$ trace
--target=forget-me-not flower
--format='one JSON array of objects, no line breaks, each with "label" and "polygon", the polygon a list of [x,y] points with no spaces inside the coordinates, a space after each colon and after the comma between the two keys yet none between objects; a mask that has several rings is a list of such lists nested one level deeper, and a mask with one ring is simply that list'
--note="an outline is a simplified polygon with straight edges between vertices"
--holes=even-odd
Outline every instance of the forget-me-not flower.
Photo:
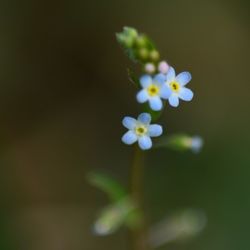
[{"label": "forget-me-not flower", "polygon": [[170,105],[174,107],[177,107],[179,104],[179,98],[182,100],[187,101],[191,101],[193,97],[193,92],[189,89],[184,86],[191,81],[191,74],[188,72],[183,72],[181,73],[176,76],[175,71],[173,67],[170,67],[167,74],[166,75],[166,85],[170,88],[171,92],[171,94],[168,99]]},{"label": "forget-me-not flower", "polygon": [[122,122],[123,126],[127,128],[129,132],[127,132],[123,135],[122,140],[124,143],[129,145],[133,144],[138,141],[138,144],[141,149],[144,150],[150,149],[152,146],[152,141],[150,137],[157,137],[161,135],[163,131],[161,126],[157,124],[150,124],[151,120],[151,115],[147,113],[142,113],[137,117],[139,118],[135,119],[131,117],[125,117]]},{"label": "forget-me-not flower", "polygon": [[162,109],[163,105],[161,98],[164,99],[168,99],[171,93],[171,92],[169,88],[166,84],[164,84],[166,78],[165,75],[161,74],[157,74],[153,79],[150,75],[145,75],[140,78],[140,83],[143,89],[139,91],[137,95],[137,101],[140,103],[144,103],[148,101],[149,103],[150,108],[155,111],[158,111]]}]

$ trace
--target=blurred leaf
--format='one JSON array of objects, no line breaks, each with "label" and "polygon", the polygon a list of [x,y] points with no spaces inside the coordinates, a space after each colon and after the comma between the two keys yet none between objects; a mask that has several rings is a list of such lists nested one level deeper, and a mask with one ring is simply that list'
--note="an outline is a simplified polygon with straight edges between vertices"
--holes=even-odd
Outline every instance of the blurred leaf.
[{"label": "blurred leaf", "polygon": [[95,172],[92,172],[87,175],[87,179],[90,184],[98,188],[107,194],[111,200],[112,201],[118,201],[123,198],[127,195],[127,192],[123,186],[115,180],[109,176],[104,174]]},{"label": "blurred leaf", "polygon": [[161,220],[162,221],[150,229],[150,243],[152,247],[156,248],[171,242],[179,240],[186,240],[197,235],[199,233],[204,229],[207,220],[205,214],[199,210],[188,209],[183,211],[175,213],[171,216],[165,219]]},{"label": "blurred leaf", "polygon": [[138,222],[140,217],[138,211],[129,197],[125,197],[117,202],[103,209],[99,217],[96,221],[94,225],[94,232],[99,235],[107,235],[113,233],[119,229],[122,225],[127,225],[130,227],[134,227]]}]

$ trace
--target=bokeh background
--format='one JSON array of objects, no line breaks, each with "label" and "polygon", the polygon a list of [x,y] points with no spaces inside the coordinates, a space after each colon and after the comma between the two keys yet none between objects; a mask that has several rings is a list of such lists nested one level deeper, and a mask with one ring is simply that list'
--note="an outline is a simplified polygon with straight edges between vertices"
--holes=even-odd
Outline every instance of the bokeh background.
[{"label": "bokeh background", "polygon": [[115,234],[107,237],[95,237],[91,231],[92,223],[101,208],[108,203],[106,196],[86,183],[85,176],[88,171],[96,169],[110,173],[122,183],[128,186],[132,149],[121,144],[120,138],[124,130],[121,125],[123,115],[136,115],[140,109],[134,98],[135,90],[127,79],[126,67],[134,67],[119,48],[114,36],[124,25],[133,26],[152,37],[162,54],[178,71],[189,70],[194,75],[190,87],[195,91],[195,98],[192,103],[184,103],[177,109],[168,107],[161,120],[169,134],[176,132],[185,132],[202,135],[205,141],[205,147],[201,154],[181,153],[166,150],[154,151],[148,154],[145,185],[147,210],[152,214],[149,221],[153,224],[176,209],[185,208],[198,208],[206,213],[208,220],[207,228],[196,238],[186,243],[174,243],[161,249],[210,250],[250,250],[249,229],[250,191],[250,121],[249,114],[250,102],[249,61],[250,55],[249,0],[184,0],[126,1],[108,0],[104,1],[54,0],[33,1],[1,0],[0,5],[0,159],[1,166],[0,183],[0,250],[68,250],[129,249],[129,245],[126,230],[122,229]]}]

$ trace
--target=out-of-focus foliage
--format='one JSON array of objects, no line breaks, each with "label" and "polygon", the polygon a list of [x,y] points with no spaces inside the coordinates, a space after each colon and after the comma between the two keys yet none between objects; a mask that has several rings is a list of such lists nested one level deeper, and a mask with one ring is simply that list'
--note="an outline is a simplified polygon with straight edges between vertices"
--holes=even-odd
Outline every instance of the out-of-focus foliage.
[{"label": "out-of-focus foliage", "polygon": [[141,213],[133,201],[128,194],[125,188],[117,181],[113,178],[105,174],[96,172],[92,172],[87,175],[88,182],[108,195],[110,199],[111,203],[101,211],[94,225],[94,232],[99,235],[105,235],[110,234],[114,232],[119,229],[123,225],[125,225],[132,229],[137,227],[140,223],[141,219]]},{"label": "out-of-focus foliage", "polygon": [[107,207],[103,209],[98,218],[94,224],[94,232],[99,235],[105,235],[110,234],[114,232],[119,229],[122,225],[126,225],[132,229],[137,227],[140,223],[140,220],[141,216],[139,211],[135,206],[131,199],[129,197],[125,197],[119,201],[110,205]]},{"label": "out-of-focus foliage", "polygon": [[150,232],[150,241],[151,245],[155,248],[174,241],[179,240],[186,240],[190,238],[195,236],[203,230],[206,224],[206,216],[202,211],[198,210],[190,209],[185,210],[181,211],[175,213],[171,216],[163,220],[153,227]]},{"label": "out-of-focus foliage", "polygon": [[87,179],[90,184],[101,190],[109,196],[110,200],[115,202],[119,201],[124,198],[127,194],[127,193],[124,187],[118,182],[111,177],[105,174],[96,172],[92,172],[87,175]]}]

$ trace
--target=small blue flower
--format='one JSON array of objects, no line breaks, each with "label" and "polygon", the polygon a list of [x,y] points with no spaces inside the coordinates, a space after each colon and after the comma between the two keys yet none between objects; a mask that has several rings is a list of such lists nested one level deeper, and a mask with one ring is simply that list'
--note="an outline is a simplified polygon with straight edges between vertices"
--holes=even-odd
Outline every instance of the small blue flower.
[{"label": "small blue flower", "polygon": [[151,115],[147,113],[143,113],[139,115],[137,119],[135,119],[131,117],[124,117],[123,121],[122,122],[123,126],[127,128],[129,132],[127,132],[123,135],[122,140],[124,143],[129,145],[133,144],[138,141],[139,146],[142,150],[146,150],[151,148],[152,146],[152,142],[150,137],[157,137],[161,135],[163,131],[161,126],[157,124],[150,124],[151,120]]},{"label": "small blue flower", "polygon": [[171,93],[171,91],[168,86],[164,83],[166,78],[167,77],[162,74],[158,74],[153,78],[149,75],[145,75],[140,78],[140,83],[143,89],[139,91],[137,95],[137,101],[140,103],[144,103],[148,101],[149,103],[150,108],[155,111],[158,111],[162,109],[163,105],[161,98],[164,99],[168,99]]},{"label": "small blue flower", "polygon": [[179,104],[179,98],[182,100],[187,101],[191,101],[193,97],[193,92],[189,89],[184,86],[191,81],[191,74],[188,72],[183,72],[179,74],[176,77],[175,71],[173,67],[170,67],[166,76],[166,85],[170,88],[171,92],[171,94],[168,100],[170,105],[173,107],[177,107]]}]

